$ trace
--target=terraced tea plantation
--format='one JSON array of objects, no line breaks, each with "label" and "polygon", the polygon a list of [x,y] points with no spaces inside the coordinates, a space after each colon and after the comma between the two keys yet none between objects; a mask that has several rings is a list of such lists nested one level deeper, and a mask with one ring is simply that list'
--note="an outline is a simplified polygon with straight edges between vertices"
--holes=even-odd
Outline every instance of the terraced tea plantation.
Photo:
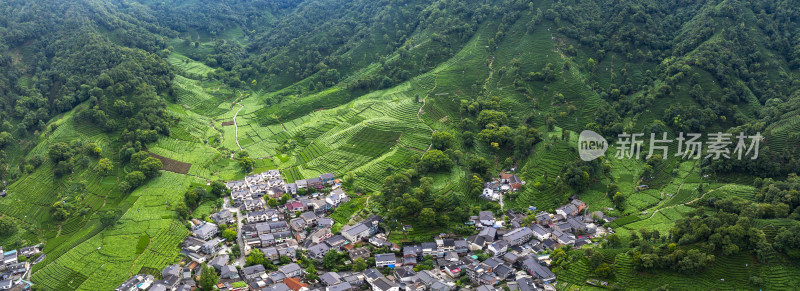
[{"label": "terraced tea plantation", "polygon": [[[128,211],[122,215],[117,224],[98,233],[89,235],[85,241],[72,245],[60,254],[49,253],[43,267],[35,272],[33,279],[47,288],[57,290],[62,288],[92,290],[109,290],[117,287],[118,283],[139,272],[140,268],[150,268],[159,269],[174,262],[179,250],[178,246],[188,234],[186,228],[174,219],[174,214],[169,205],[174,205],[182,199],[183,191],[193,182],[199,182],[197,178],[166,172],[159,177],[138,189],[126,199],[134,201]],[[138,251],[140,237],[148,238],[147,243],[142,251]]]},{"label": "terraced tea plantation", "polygon": [[[239,180],[252,173],[278,170],[286,184],[332,172],[350,199],[327,214],[335,221],[333,232],[373,214],[385,217],[381,226],[391,242],[405,244],[432,241],[439,233],[469,238],[478,232],[471,217],[488,210],[505,225],[528,224],[540,211],[552,212],[578,198],[586,206],[572,215],[601,227],[597,238],[588,228],[576,232],[575,245],[542,252],[551,256],[557,290],[792,290],[800,286],[800,239],[789,232],[800,225],[800,179],[796,175],[800,150],[800,14],[791,1],[448,1],[367,1],[302,0],[294,1],[13,1],[0,1],[8,20],[0,21],[0,137],[0,234],[0,246],[7,251],[41,243],[46,256],[27,273],[34,290],[111,290],[136,273],[156,274],[169,264],[190,260],[180,254],[179,245],[189,234],[185,220],[205,220],[227,202],[213,182]],[[687,148],[677,136],[688,132],[745,134],[761,147],[759,159],[686,159],[676,152]],[[609,141],[605,155],[592,161],[582,161],[577,141],[582,130],[592,130]],[[623,158],[622,132],[644,136],[640,156]],[[662,133],[675,142],[665,147],[670,154],[648,157],[650,135]],[[703,138],[700,146],[705,155],[720,145]],[[305,193],[324,198],[333,187],[323,186]]]}]

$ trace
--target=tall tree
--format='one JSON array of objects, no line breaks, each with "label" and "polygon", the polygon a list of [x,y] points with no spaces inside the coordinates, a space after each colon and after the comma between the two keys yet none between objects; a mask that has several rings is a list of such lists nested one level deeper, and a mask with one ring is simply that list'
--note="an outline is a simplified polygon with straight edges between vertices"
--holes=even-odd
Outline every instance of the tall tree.
[{"label": "tall tree", "polygon": [[206,291],[212,291],[216,289],[216,285],[219,279],[219,277],[214,268],[204,263],[202,266],[201,273],[198,284],[201,290]]}]

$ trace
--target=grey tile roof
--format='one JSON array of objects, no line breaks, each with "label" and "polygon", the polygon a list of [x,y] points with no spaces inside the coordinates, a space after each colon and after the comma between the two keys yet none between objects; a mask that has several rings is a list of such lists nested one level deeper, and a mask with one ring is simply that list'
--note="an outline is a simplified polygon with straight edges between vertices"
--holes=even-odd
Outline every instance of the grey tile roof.
[{"label": "grey tile roof", "polygon": [[416,275],[416,273],[411,267],[407,266],[402,266],[395,269],[395,274],[400,278],[404,278],[411,277]]},{"label": "grey tile roof", "polygon": [[302,270],[300,266],[296,263],[292,263],[279,267],[279,271],[285,274],[291,274]]},{"label": "grey tile roof", "polygon": [[430,274],[429,271],[425,270],[424,270],[417,273],[417,276],[424,284],[429,285],[435,281],[436,280],[435,277]]},{"label": "grey tile roof", "polygon": [[386,261],[396,261],[397,258],[396,258],[395,254],[391,253],[386,253],[384,254],[378,254],[375,256],[375,260],[379,262]]},{"label": "grey tile roof", "polygon": [[368,280],[374,280],[384,276],[376,269],[372,268],[366,270],[362,273],[367,277]]},{"label": "grey tile roof", "polygon": [[255,265],[247,267],[246,267],[242,269],[243,274],[247,275],[251,275],[261,273],[265,273],[265,269],[263,265]]},{"label": "grey tile roof", "polygon": [[544,239],[546,240],[542,241],[542,245],[548,249],[552,249],[551,250],[555,249],[555,248],[558,243],[555,241],[551,239]]},{"label": "grey tile roof", "polygon": [[493,272],[498,275],[501,279],[504,279],[513,274],[514,270],[514,269],[504,264],[500,264],[494,268]]},{"label": "grey tile roof", "polygon": [[211,223],[206,223],[199,227],[200,228],[194,230],[194,234],[199,237],[205,237],[211,233],[217,232],[218,229],[216,225]]},{"label": "grey tile roof", "polygon": [[326,289],[326,291],[345,291],[353,289],[352,285],[350,283],[346,282],[343,282],[335,285],[329,286]]},{"label": "grey tile roof", "polygon": [[335,223],[333,219],[325,217],[321,217],[323,218],[319,218],[317,222],[319,226],[331,226]]},{"label": "grey tile roof", "polygon": [[367,226],[361,223],[359,223],[355,225],[344,230],[342,231],[344,232],[351,236],[355,236],[363,232],[368,230]]},{"label": "grey tile roof", "polygon": [[517,253],[513,252],[509,252],[505,254],[504,253],[503,259],[507,262],[511,263],[515,263],[519,258],[519,256]]},{"label": "grey tile roof", "polygon": [[404,246],[403,249],[403,256],[416,256],[420,254],[421,254],[422,250],[420,246],[416,245],[411,245],[407,246]]},{"label": "grey tile roof", "polygon": [[341,277],[338,273],[332,272],[328,272],[319,276],[320,280],[327,286],[329,286],[337,284],[341,282],[342,282]]},{"label": "grey tile roof", "polygon": [[230,265],[225,265],[227,266],[223,266],[220,271],[220,275],[223,277],[227,277],[232,273],[237,274],[237,278],[238,277],[238,273],[236,268],[235,267]]},{"label": "grey tile roof", "polygon": [[517,285],[519,289],[519,291],[535,291],[537,290],[535,285],[534,284],[533,280],[527,277],[520,277],[520,278],[516,280]]},{"label": "grey tile roof", "polygon": [[[162,271],[162,277],[166,277],[170,275],[176,276],[179,275],[180,271],[180,267],[176,264],[175,264],[165,267]],[[225,257],[226,261],[228,259],[227,254]],[[213,260],[212,263],[213,265]]]},{"label": "grey tile roof", "polygon": [[537,279],[547,281],[555,279],[556,275],[547,268],[538,263],[534,258],[528,258],[522,263],[526,270],[530,272],[532,276],[536,277]]},{"label": "grey tile roof", "polygon": [[545,228],[540,225],[536,224],[533,224],[530,226],[529,227],[535,236],[544,236],[548,234],[549,233]]},{"label": "grey tile roof", "polygon": [[526,227],[520,227],[504,235],[504,239],[508,241],[513,241],[522,240],[525,236],[529,237],[533,234],[531,229]]},{"label": "grey tile roof", "polygon": [[493,268],[501,264],[502,264],[502,260],[496,257],[491,257],[487,259],[483,262],[483,263],[487,265],[491,268]]},{"label": "grey tile roof", "polygon": [[270,291],[291,291],[291,289],[284,283],[280,283],[273,285],[263,289],[261,290]]},{"label": "grey tile roof", "polygon": [[315,245],[308,248],[308,252],[314,257],[318,257],[318,258],[322,256],[326,253],[332,248],[325,243],[320,243]]},{"label": "grey tile roof", "polygon": [[385,291],[390,289],[394,287],[398,287],[398,286],[395,282],[391,281],[384,277],[381,277],[374,281],[373,280],[373,285],[379,289]]},{"label": "grey tile roof", "polygon": [[301,214],[301,217],[305,220],[313,220],[317,218],[317,215],[313,212],[305,212]]}]

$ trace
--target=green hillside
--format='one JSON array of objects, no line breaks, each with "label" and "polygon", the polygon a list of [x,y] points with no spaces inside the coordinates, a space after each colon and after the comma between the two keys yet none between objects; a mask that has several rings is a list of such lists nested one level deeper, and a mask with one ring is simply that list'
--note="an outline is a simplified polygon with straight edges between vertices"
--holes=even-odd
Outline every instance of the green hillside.
[{"label": "green hillside", "polygon": [[[800,240],[792,230],[800,230],[800,187],[798,182],[800,127],[800,14],[794,1],[516,1],[509,0],[367,1],[312,0],[304,1],[114,1],[32,2],[19,0],[0,3],[0,10],[11,17],[0,21],[0,166],[7,196],[0,198],[0,219],[17,227],[0,231],[0,244],[6,250],[44,242],[46,258],[33,267],[31,280],[37,290],[109,290],[134,274],[160,269],[179,260],[179,244],[188,234],[184,219],[202,216],[221,206],[222,199],[210,193],[189,203],[183,194],[213,182],[239,179],[250,173],[278,169],[287,182],[333,172],[357,198],[331,215],[340,227],[359,215],[382,214],[394,243],[428,241],[438,233],[473,234],[464,222],[481,210],[531,212],[529,207],[552,212],[575,194],[588,208],[619,219],[609,223],[619,241],[592,248],[601,255],[568,249],[554,269],[560,289],[590,288],[587,279],[603,279],[622,289],[675,290],[790,289],[800,285]],[[685,159],[675,155],[678,144],[670,144],[667,157],[644,159],[651,146],[645,142],[640,159],[616,159],[619,133],[666,133],[673,140],[681,133],[761,133],[759,159]],[[484,182],[513,167],[526,185],[506,196],[502,205],[479,198]],[[612,143],[604,157],[590,162],[580,160],[577,134],[586,129],[600,133]],[[158,169],[148,171],[148,153],[161,157]],[[428,209],[437,214],[432,220],[420,214]],[[611,268],[604,274],[595,257]],[[414,231],[401,232],[402,225],[413,225]]]}]

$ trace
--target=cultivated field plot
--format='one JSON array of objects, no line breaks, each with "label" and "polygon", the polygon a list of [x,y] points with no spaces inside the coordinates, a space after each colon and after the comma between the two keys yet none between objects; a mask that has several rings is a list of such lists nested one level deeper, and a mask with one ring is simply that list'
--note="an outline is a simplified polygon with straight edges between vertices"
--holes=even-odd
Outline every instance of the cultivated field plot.
[{"label": "cultivated field plot", "polygon": [[225,100],[235,98],[234,92],[216,83],[206,83],[176,75],[173,81],[174,95],[177,96],[177,103],[201,115],[211,116],[219,114],[226,110],[219,108]]},{"label": "cultivated field plot", "polygon": [[181,174],[185,174],[189,173],[189,171],[192,165],[191,163],[187,163],[164,157],[153,153],[148,153],[153,157],[159,159],[162,163],[164,170]]},{"label": "cultivated field plot", "polygon": [[[261,125],[257,115],[262,104],[257,103],[265,96],[253,94],[241,101],[244,107],[237,117],[239,143],[253,158],[275,161],[270,167],[279,167],[289,181],[315,176],[329,171],[339,175],[352,171],[363,174],[387,167],[407,167],[413,156],[420,156],[430,147],[432,130],[417,116],[421,103],[416,103],[414,98],[404,90],[411,90],[412,86],[402,85],[390,90],[373,92],[344,105],[324,110],[318,110],[297,118],[266,126]],[[197,150],[188,145],[179,145],[174,141],[159,141],[158,147],[175,153],[171,155],[163,155],[161,150],[155,152],[166,157],[184,156],[178,152],[191,152],[194,156]],[[231,126],[223,126],[219,123],[223,138],[222,146],[229,149],[237,149],[235,129]],[[230,120],[233,110],[214,117],[215,120]],[[366,183],[369,189],[377,189],[380,178]],[[193,169],[198,166],[199,161],[175,158],[193,164]],[[288,144],[293,145],[288,151],[279,149]]]},{"label": "cultivated field plot", "polygon": [[[214,173],[222,170],[218,163],[222,158],[222,154],[216,149],[205,144],[185,141],[171,137],[163,137],[148,147],[149,153],[173,160],[181,165],[181,170],[185,170],[189,173],[210,179],[214,177]],[[166,169],[167,163],[162,160]]]},{"label": "cultivated field plot", "polygon": [[52,171],[52,163],[46,163],[29,176],[9,186],[8,191],[8,196],[0,200],[0,213],[14,217],[27,223],[37,225],[41,222],[50,221],[49,207],[58,199],[57,195],[52,195],[61,189],[66,185],[63,180],[57,180],[53,178]]},{"label": "cultivated field plot", "polygon": [[[178,244],[188,234],[188,230],[175,220],[175,215],[168,205],[174,205],[182,199],[182,193],[190,184],[203,182],[197,178],[169,172],[165,173],[137,189],[129,196],[136,200],[129,209],[120,219],[116,225],[91,236],[88,240],[70,248],[62,255],[33,274],[33,279],[47,289],[64,290],[64,284],[70,284],[68,289],[89,290],[110,290],[133,274],[137,273],[143,267],[159,269],[174,261],[179,252]],[[148,245],[142,251],[137,253],[138,240],[144,235],[150,238]]]},{"label": "cultivated field plot", "polygon": [[754,187],[748,185],[730,184],[725,184],[718,188],[710,192],[704,197],[707,198],[713,197],[720,198],[730,197],[734,196],[753,201],[758,190]]},{"label": "cultivated field plot", "polygon": [[188,75],[194,77],[204,77],[210,72],[214,71],[214,69],[208,66],[203,63],[195,61],[185,56],[178,53],[173,52],[168,58],[168,62],[172,65],[180,69]]},{"label": "cultivated field plot", "polygon": [[108,148],[109,141],[117,136],[107,134],[98,128],[89,124],[83,124],[76,122],[74,118],[75,112],[85,108],[82,106],[78,106],[77,109],[64,113],[60,119],[52,121],[50,124],[51,127],[55,127],[55,130],[45,132],[39,139],[38,144],[29,152],[24,155],[30,157],[37,155],[46,156],[48,149],[52,144],[60,142],[69,142],[77,140],[84,142],[84,143],[93,142],[102,148]]},{"label": "cultivated field plot", "polygon": [[[799,270],[795,267],[774,266],[762,267],[752,255],[741,252],[728,256],[720,256],[716,258],[714,264],[706,270],[696,275],[689,275],[668,271],[660,271],[654,274],[638,272],[633,269],[630,256],[626,253],[622,253],[616,256],[614,264],[616,268],[616,281],[623,289],[638,290],[650,290],[664,286],[668,286],[672,289],[683,290],[754,290],[758,289],[767,290],[771,289],[779,290],[787,288],[791,289],[790,284],[797,283],[800,276],[789,273]],[[751,276],[763,276],[768,285],[760,288],[750,284]]]}]

